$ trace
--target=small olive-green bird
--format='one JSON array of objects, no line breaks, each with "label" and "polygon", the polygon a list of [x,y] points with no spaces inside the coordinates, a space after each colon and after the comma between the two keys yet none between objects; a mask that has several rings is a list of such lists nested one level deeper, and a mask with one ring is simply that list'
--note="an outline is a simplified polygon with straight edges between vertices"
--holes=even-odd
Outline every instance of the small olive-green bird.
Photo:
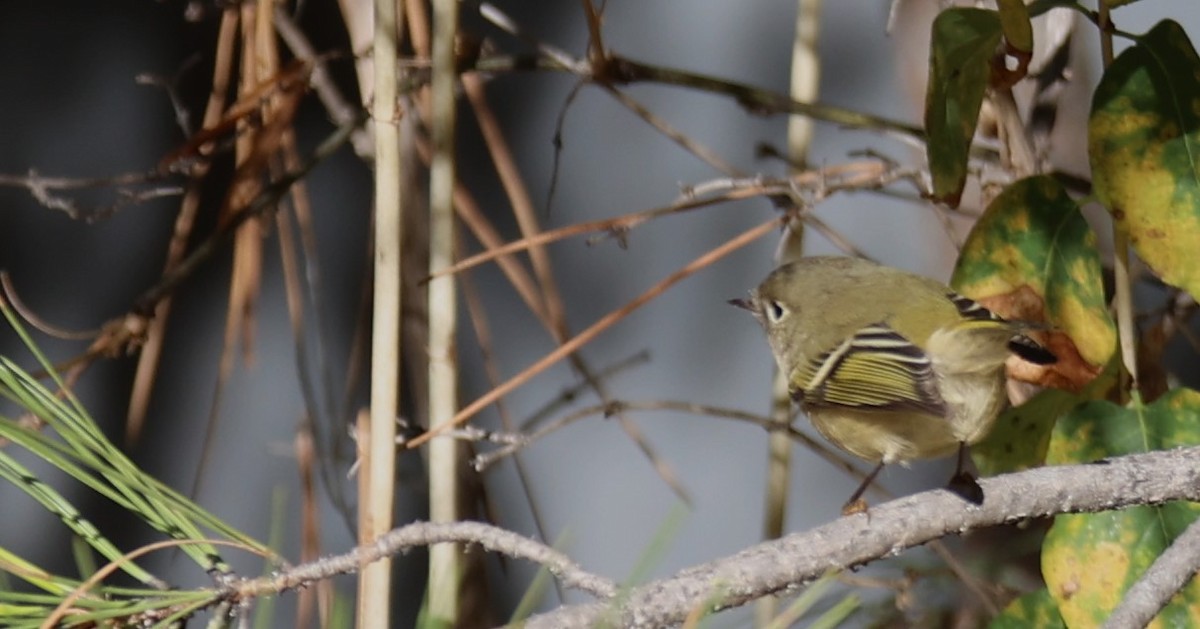
[{"label": "small olive-green bird", "polygon": [[949,488],[973,503],[983,503],[982,488],[963,468],[967,446],[983,439],[1008,401],[1005,388],[1005,362],[1011,353],[1036,364],[1054,363],[1054,355],[1022,332],[1036,326],[1026,323],[1005,321],[978,304],[937,281],[856,258],[838,257],[811,257],[777,267],[746,299],[729,302],[750,311],[763,326],[780,369],[786,374],[791,395],[825,438],[853,455],[877,464],[846,504],[845,512],[862,510],[861,495],[885,464],[945,456],[958,450],[958,467]]}]

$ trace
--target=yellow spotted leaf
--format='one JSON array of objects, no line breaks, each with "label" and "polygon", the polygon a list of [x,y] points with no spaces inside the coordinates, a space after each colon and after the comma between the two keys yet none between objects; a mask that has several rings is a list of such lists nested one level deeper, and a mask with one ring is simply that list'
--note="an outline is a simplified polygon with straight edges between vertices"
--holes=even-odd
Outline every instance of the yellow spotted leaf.
[{"label": "yellow spotted leaf", "polygon": [[991,431],[985,439],[971,448],[972,457],[981,475],[988,476],[1017,471],[1039,466],[1044,462],[1050,439],[1050,435],[1057,419],[1082,401],[1078,395],[1055,389],[1044,389],[1021,405],[1007,409],[998,417]]},{"label": "yellow spotted leaf", "polygon": [[1200,164],[1200,58],[1180,25],[1165,19],[1120,54],[1105,72],[1094,95],[1089,122],[1089,153],[1095,193],[1127,236],[1138,254],[1163,281],[1200,296]]},{"label": "yellow spotted leaf", "polygon": [[1046,331],[1029,333],[1044,343],[1059,359],[1055,364],[1042,367],[1018,363],[1019,369],[1010,369],[1010,375],[1020,380],[1079,392],[1100,373],[1113,354],[1116,344],[1115,326],[1109,317],[1102,282],[1102,272],[1095,236],[1062,185],[1050,176],[1034,176],[1012,183],[989,206],[965,242],[951,282],[956,289],[1006,319],[1049,324]]},{"label": "yellow spotted leaf", "polygon": [[1066,629],[1055,602],[1046,588],[1029,593],[1014,600],[988,625],[989,629],[1025,629],[1033,627],[1040,629]]},{"label": "yellow spotted leaf", "polygon": [[[1200,515],[1200,504],[1177,502],[1158,506],[1145,506],[1103,513],[1058,516],[1044,539],[1041,568],[1051,596],[1056,600],[1063,619],[1069,627],[1099,626],[1114,609],[1130,586],[1137,581],[1158,556]],[[1051,464],[1094,462],[1107,457],[1200,443],[1200,393],[1186,389],[1175,389],[1149,406],[1135,404],[1128,409],[1103,401],[1085,402],[1060,420],[1053,431],[1046,461]],[[1151,627],[1189,627],[1200,610],[1200,581],[1194,580],[1162,610]]]}]

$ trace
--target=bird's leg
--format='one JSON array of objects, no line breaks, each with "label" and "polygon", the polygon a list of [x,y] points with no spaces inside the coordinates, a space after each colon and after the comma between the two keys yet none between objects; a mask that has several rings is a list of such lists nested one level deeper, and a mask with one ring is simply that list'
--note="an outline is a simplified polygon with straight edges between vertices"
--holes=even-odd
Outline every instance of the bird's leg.
[{"label": "bird's leg", "polygon": [[949,482],[947,488],[967,501],[976,505],[982,505],[984,498],[984,494],[974,475],[964,469],[966,461],[968,445],[963,441],[959,446],[956,470]]},{"label": "bird's leg", "polygon": [[881,460],[880,463],[867,475],[842,508],[842,514],[846,516],[867,511],[867,504],[861,497],[865,491],[884,467],[885,463]]}]

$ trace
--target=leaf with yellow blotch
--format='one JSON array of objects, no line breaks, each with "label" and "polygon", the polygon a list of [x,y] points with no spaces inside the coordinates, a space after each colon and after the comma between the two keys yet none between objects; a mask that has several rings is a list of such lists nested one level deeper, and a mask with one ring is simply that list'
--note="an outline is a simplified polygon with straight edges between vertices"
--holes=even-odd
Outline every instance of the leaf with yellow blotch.
[{"label": "leaf with yellow blotch", "polygon": [[990,476],[1023,470],[1043,465],[1046,459],[1052,431],[1058,419],[1085,401],[1101,399],[1117,384],[1120,364],[1119,356],[1114,355],[1098,377],[1077,393],[1050,388],[1040,390],[1028,400],[1001,413],[986,438],[971,448],[972,457],[982,475]]},{"label": "leaf with yellow blotch", "polygon": [[1183,29],[1175,22],[1165,19],[1120,54],[1105,72],[1095,92],[1089,122],[1089,153],[1095,194],[1109,210],[1120,229],[1124,229],[1137,253],[1163,281],[1200,297],[1200,264],[1196,263],[1200,242],[1200,142],[1200,59]]},{"label": "leaf with yellow blotch", "polygon": [[1023,404],[1008,409],[999,416],[991,431],[985,439],[971,448],[972,457],[981,475],[988,476],[1017,471],[1039,466],[1043,463],[1049,443],[1050,434],[1057,419],[1083,400],[1077,395],[1057,389],[1044,389]]},{"label": "leaf with yellow blotch", "polygon": [[[1158,506],[1144,506],[1118,511],[1057,517],[1043,544],[1042,569],[1048,588],[1068,626],[1099,626],[1115,608],[1127,590],[1168,546],[1200,515],[1200,504],[1176,502]],[[1200,443],[1200,393],[1186,389],[1175,389],[1150,406],[1136,404],[1127,409],[1101,400],[1082,404],[1060,420],[1052,435],[1046,463],[1060,464],[1093,462],[1102,466],[1102,458]],[[1200,602],[1200,581],[1194,580],[1163,609],[1151,627],[1190,626]]]},{"label": "leaf with yellow blotch", "polygon": [[1001,20],[996,11],[972,8],[951,8],[939,13],[933,22],[930,57],[930,75],[927,88],[924,119],[927,135],[927,151],[933,186],[933,198],[957,207],[966,180],[968,156],[983,99],[991,74],[991,63],[1001,39]]},{"label": "leaf with yellow blotch", "polygon": [[1102,271],[1094,234],[1061,184],[1050,176],[1034,176],[1012,183],[990,205],[973,228],[959,258],[951,284],[958,290],[1006,319],[1048,324],[1050,330],[1029,332],[1059,358],[1055,365],[1039,366],[1021,362],[1010,364],[1010,375],[1018,380],[1079,391],[1098,375],[1114,353],[1116,342],[1115,326],[1109,317],[1102,285]]},{"label": "leaf with yellow blotch", "polygon": [[1065,625],[1054,600],[1046,589],[1041,589],[1024,595],[1011,602],[988,626],[989,629],[1025,629],[1031,627],[1035,627],[1039,629],[1065,629]]}]

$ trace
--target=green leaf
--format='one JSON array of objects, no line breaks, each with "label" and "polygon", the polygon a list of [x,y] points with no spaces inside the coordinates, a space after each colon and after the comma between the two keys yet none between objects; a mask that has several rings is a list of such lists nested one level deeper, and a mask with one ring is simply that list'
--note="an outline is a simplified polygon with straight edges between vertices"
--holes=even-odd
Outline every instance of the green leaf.
[{"label": "green leaf", "polygon": [[1103,76],[1094,96],[1089,121],[1089,152],[1095,192],[1121,229],[1126,231],[1135,250],[1163,281],[1189,291],[1193,296],[1200,295],[1200,264],[1196,264],[1196,252],[1200,250],[1200,79],[1200,59],[1182,28],[1175,22],[1165,19],[1117,58]]},{"label": "green leaf", "polygon": [[971,453],[981,475],[990,476],[1040,466],[1044,461],[1049,444],[1051,431],[1057,419],[1080,402],[1082,398],[1068,392],[1055,389],[1045,389],[1023,404],[1009,409],[1000,415],[988,437],[971,448]]},{"label": "green leaf", "polygon": [[1102,271],[1095,236],[1062,185],[1050,176],[1034,176],[1012,183],[990,205],[973,228],[963,248],[951,283],[956,289],[1008,319],[1049,323],[1052,329],[1046,342],[1059,360],[1039,383],[1080,391],[1107,365],[1116,348],[1116,329],[1109,315],[1103,290]]},{"label": "green leaf", "polygon": [[1039,629],[1065,629],[1065,625],[1054,601],[1047,589],[1041,589],[1024,595],[1011,602],[989,625],[989,629],[1025,629],[1031,627],[1035,627]]},{"label": "green leaf", "polygon": [[953,8],[941,12],[934,21],[932,31],[930,70],[925,109],[925,126],[928,136],[927,151],[933,182],[933,197],[954,207],[958,204],[966,178],[969,149],[974,134],[983,97],[989,81],[991,59],[996,53],[1001,37],[1000,16],[994,11],[971,8]]},{"label": "green leaf", "polygon": [[1200,392],[1182,388],[1170,391],[1150,405],[1137,404],[1126,408],[1104,401],[1094,401],[1083,404],[1061,419],[1053,434],[1046,463],[1056,465],[1094,462],[1108,457],[1200,444]]},{"label": "green leaf", "polygon": [[1033,53],[1034,39],[1028,8],[1023,0],[997,0],[1002,33],[1009,46],[1017,51],[1028,54]]},{"label": "green leaf", "polygon": [[[1178,502],[1154,507],[1147,506],[1095,514],[1058,516],[1043,544],[1042,569],[1048,588],[1068,626],[1094,626],[1103,622],[1129,589],[1153,562],[1200,514],[1200,504]],[[1053,432],[1046,462],[1056,464],[1091,462],[1107,457],[1200,443],[1200,392],[1177,388],[1149,406],[1137,404],[1128,409],[1103,401],[1085,403],[1061,419]],[[1155,626],[1191,626],[1191,610],[1200,604],[1200,581],[1194,580],[1160,612]]]},{"label": "green leaf", "polygon": [[1056,8],[1064,7],[1079,10],[1083,9],[1078,1],[1074,0],[1035,0],[1027,5],[1027,10],[1031,18],[1036,18]]}]

